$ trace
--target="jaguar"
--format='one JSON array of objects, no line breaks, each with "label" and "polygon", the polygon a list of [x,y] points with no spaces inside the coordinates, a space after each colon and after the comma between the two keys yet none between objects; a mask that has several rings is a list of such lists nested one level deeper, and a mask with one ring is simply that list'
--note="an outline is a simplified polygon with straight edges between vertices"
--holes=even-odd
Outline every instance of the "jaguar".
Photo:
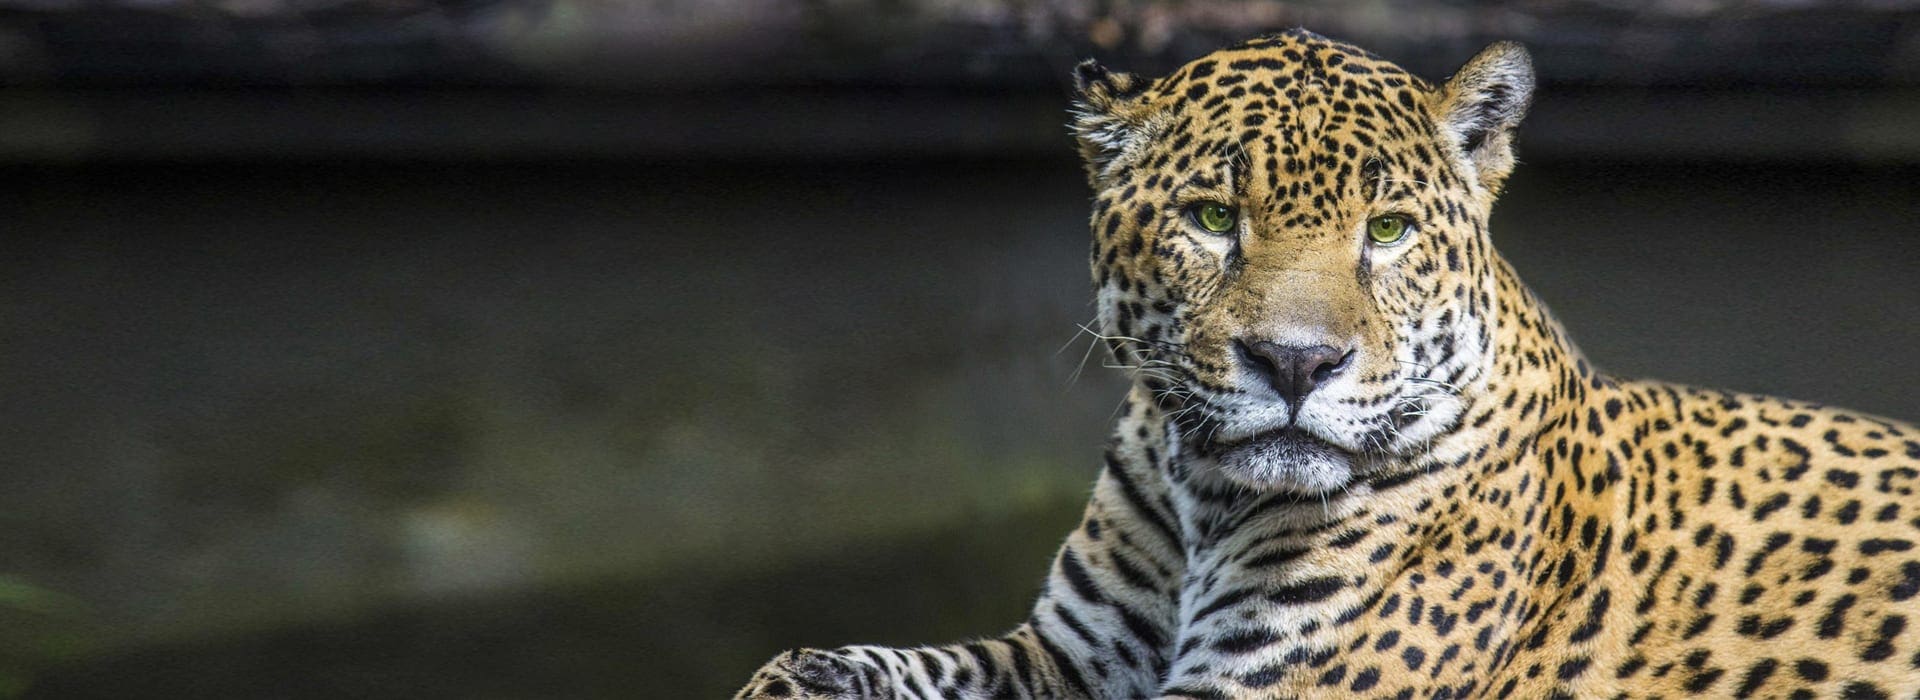
[{"label": "jaguar", "polygon": [[1536,83],[1529,54],[1517,43],[1493,43],[1437,86],[1359,48],[1297,30],[1218,50],[1155,80],[1081,63],[1072,127],[1093,193],[1091,265],[1099,339],[1132,379],[1084,516],[1059,550],[1028,620],[998,638],[912,649],[856,646],[783,652],[752,676],[738,698],[1629,698],[1662,696],[1916,698],[1920,681],[1920,428],[1813,403],[1610,376],[1594,368],[1491,244],[1488,215],[1515,163],[1514,137]]}]

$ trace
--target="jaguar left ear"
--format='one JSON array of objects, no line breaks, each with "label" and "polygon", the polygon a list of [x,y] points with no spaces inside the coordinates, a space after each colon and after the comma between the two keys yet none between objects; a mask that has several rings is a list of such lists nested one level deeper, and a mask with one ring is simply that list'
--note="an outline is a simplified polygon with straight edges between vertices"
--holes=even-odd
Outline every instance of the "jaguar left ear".
[{"label": "jaguar left ear", "polygon": [[1493,43],[1469,61],[1448,81],[1442,91],[1439,113],[1441,129],[1453,141],[1477,180],[1490,191],[1497,193],[1515,163],[1513,140],[1515,130],[1528,108],[1535,83],[1533,66],[1527,51],[1516,42]]},{"label": "jaguar left ear", "polygon": [[1141,94],[1149,81],[1132,74],[1110,71],[1093,60],[1087,60],[1077,66],[1074,73],[1078,95],[1072,127],[1091,183],[1097,187],[1109,167],[1140,140],[1144,119]]}]

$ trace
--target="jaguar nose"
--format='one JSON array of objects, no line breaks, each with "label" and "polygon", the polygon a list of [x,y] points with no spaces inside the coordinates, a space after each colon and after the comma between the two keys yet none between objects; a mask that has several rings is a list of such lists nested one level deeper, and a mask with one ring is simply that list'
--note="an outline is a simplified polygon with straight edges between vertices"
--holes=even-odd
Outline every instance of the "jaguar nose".
[{"label": "jaguar nose", "polygon": [[1245,366],[1268,383],[1290,407],[1296,408],[1319,386],[1343,373],[1351,363],[1354,353],[1350,350],[1343,351],[1327,345],[1302,346],[1282,345],[1267,341],[1250,341],[1242,339],[1234,342]]}]

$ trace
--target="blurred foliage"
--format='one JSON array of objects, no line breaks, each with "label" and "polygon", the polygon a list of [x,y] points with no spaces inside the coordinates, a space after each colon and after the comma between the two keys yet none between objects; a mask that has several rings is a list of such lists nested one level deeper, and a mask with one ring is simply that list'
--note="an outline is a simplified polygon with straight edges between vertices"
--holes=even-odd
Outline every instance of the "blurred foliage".
[{"label": "blurred foliage", "polygon": [[76,598],[34,585],[18,577],[0,575],[0,700],[21,697],[30,687],[36,670],[81,653],[88,637],[82,629],[87,607]]},{"label": "blurred foliage", "polygon": [[30,584],[15,578],[0,576],[0,608],[9,608],[14,610],[42,614],[54,614],[64,612],[71,612],[81,607],[78,600]]},{"label": "blurred foliage", "polygon": [[[97,637],[63,638],[53,616],[23,611],[1,629],[36,673],[32,697],[118,697],[177,667],[184,691],[155,697],[286,697],[269,691],[194,692],[192,683],[277,685],[329,663],[296,650],[304,642],[355,652],[348,666],[416,678],[413,660],[432,655],[450,677],[420,680],[440,689],[520,645],[484,641],[542,635],[553,650],[518,667],[529,687],[567,663],[594,664],[575,683],[627,672],[634,646],[662,648],[726,604],[706,592],[742,576],[777,585],[808,562],[881,546],[859,566],[881,573],[901,549],[938,557],[970,523],[1044,517],[1021,544],[1041,553],[981,595],[995,606],[968,634],[1010,624],[1087,486],[1117,389],[1099,372],[1064,391],[1079,351],[1052,355],[1084,319],[1080,237],[1056,235],[1081,217],[1077,180],[1055,177],[1046,193],[988,163],[959,174],[962,189],[1040,216],[1017,219],[952,195],[956,172],[887,167],[828,175],[812,165],[729,168],[504,165],[303,167],[225,164],[102,169],[30,178],[12,215],[21,254],[0,261],[0,376],[22,401],[0,405],[0,558],[21,580],[88,600],[102,622]],[[748,667],[785,640],[750,615],[708,633],[708,649],[673,651]],[[567,593],[601,585],[636,621],[598,642],[594,605]],[[585,612],[556,619],[503,618],[524,595]],[[311,687],[332,697],[369,697],[350,672]],[[449,609],[489,633],[469,640],[440,630]],[[937,222],[965,235],[874,235]],[[85,658],[40,665],[67,644],[84,644]],[[551,697],[438,690],[411,697]],[[731,682],[742,670],[727,667],[688,682]],[[681,602],[650,594],[663,585],[698,594]],[[859,193],[872,199],[863,207],[821,206]],[[788,598],[789,615],[821,608]]]}]

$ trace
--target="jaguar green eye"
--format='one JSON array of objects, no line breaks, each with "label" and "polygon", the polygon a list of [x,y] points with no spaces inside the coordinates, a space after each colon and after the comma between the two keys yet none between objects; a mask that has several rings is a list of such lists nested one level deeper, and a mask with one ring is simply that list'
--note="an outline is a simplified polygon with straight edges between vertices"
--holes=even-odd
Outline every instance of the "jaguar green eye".
[{"label": "jaguar green eye", "polygon": [[1383,245],[1391,245],[1397,243],[1403,239],[1413,227],[1412,223],[1404,216],[1398,215],[1382,215],[1370,219],[1367,223],[1368,235],[1373,242]]},{"label": "jaguar green eye", "polygon": [[1237,213],[1232,207],[1215,202],[1204,202],[1194,206],[1190,210],[1191,217],[1202,228],[1212,233],[1221,234],[1227,233],[1233,230],[1237,221]]}]

